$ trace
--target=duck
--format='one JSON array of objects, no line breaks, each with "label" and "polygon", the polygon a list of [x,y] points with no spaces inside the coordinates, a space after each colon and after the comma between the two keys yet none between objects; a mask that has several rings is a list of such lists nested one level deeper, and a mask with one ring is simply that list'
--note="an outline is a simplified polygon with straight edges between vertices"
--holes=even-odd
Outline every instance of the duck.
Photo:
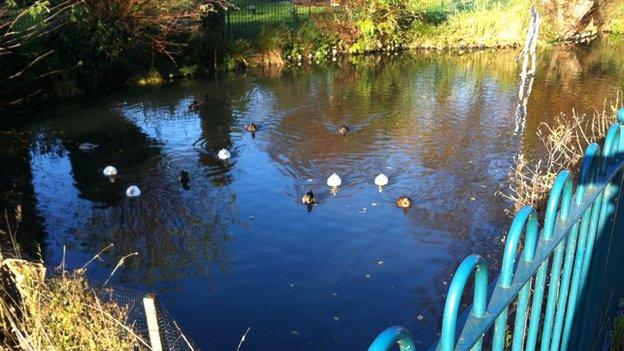
[{"label": "duck", "polygon": [[195,100],[189,105],[189,111],[197,112],[198,111],[207,105],[211,99],[209,95],[207,93],[201,101]]},{"label": "duck", "polygon": [[338,134],[342,136],[346,136],[349,131],[349,128],[345,125],[341,125],[338,130]]},{"label": "duck", "polygon": [[99,147],[99,145],[90,143],[89,142],[85,142],[78,145],[79,150],[84,151],[91,151]]},{"label": "duck", "polygon": [[178,175],[178,179],[182,184],[182,186],[184,190],[189,190],[190,188],[188,182],[189,184],[190,179],[189,172],[185,170],[182,170],[180,173],[179,177]]},{"label": "duck", "polygon": [[257,132],[257,125],[255,123],[251,123],[249,124],[244,126],[246,130],[253,134]]},{"label": "duck", "polygon": [[333,173],[327,180],[327,185],[333,188],[337,188],[338,187],[342,184],[342,181],[340,177],[335,173]]},{"label": "duck", "polygon": [[412,200],[410,197],[403,195],[404,196],[400,196],[396,201],[396,204],[398,207],[403,209],[406,210],[412,207]]},{"label": "duck", "polygon": [[388,178],[385,174],[381,173],[374,179],[374,182],[379,188],[380,193],[382,191],[382,187],[388,184]]},{"label": "duck", "polygon": [[222,160],[226,160],[230,158],[231,156],[230,152],[226,149],[221,149],[220,151],[219,149],[218,155],[217,153],[218,158]]},{"label": "duck", "polygon": [[130,198],[135,197],[137,197],[141,195],[141,191],[137,186],[133,185],[130,185],[126,190],[126,196]]},{"label": "duck", "polygon": [[193,102],[189,105],[188,110],[191,111],[195,112],[199,110],[201,107],[201,105],[199,101],[195,100],[193,100]]},{"label": "duck", "polygon": [[308,205],[316,204],[315,195],[312,190],[309,190],[302,198],[302,203]]}]

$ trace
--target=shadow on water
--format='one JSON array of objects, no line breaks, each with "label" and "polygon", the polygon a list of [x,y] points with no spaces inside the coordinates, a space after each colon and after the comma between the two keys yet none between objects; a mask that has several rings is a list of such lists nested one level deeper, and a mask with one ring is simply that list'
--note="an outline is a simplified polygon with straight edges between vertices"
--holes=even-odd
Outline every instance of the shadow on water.
[{"label": "shadow on water", "polygon": [[[583,112],[614,95],[624,76],[618,45],[603,43],[590,48],[561,48],[542,53],[528,109],[527,126],[522,136],[514,135],[518,69],[512,52],[478,53],[456,56],[423,53],[394,57],[359,57],[324,68],[310,67],[283,72],[282,76],[228,77],[213,81],[175,84],[157,91],[123,95],[56,112],[43,121],[26,125],[0,135],[2,165],[13,165],[0,176],[3,202],[9,207],[22,203],[35,238],[44,244],[44,255],[50,267],[59,264],[65,244],[69,264],[78,267],[110,242],[116,244],[90,272],[91,278],[104,280],[121,256],[136,251],[140,254],[128,261],[114,279],[144,290],[158,291],[164,304],[201,348],[230,349],[249,325],[253,330],[245,346],[251,349],[363,349],[383,326],[406,325],[424,345],[432,341],[439,330],[441,309],[451,273],[466,255],[477,251],[492,260],[500,255],[503,231],[511,221],[503,211],[511,206],[494,193],[505,185],[511,159],[520,152],[537,157],[541,152],[534,134],[539,124],[573,108]],[[331,194],[325,180],[335,171],[344,182],[335,195]],[[310,213],[301,202],[302,195],[313,189],[318,201]],[[198,113],[187,111],[190,103],[208,94],[210,102]],[[402,194],[415,200],[412,208],[404,213],[394,202]],[[102,175],[102,169],[111,163],[120,171],[114,183]],[[388,175],[390,183],[380,192],[372,181],[379,172]],[[144,195],[128,199],[123,193],[130,184],[139,185]],[[82,141],[100,145],[89,153],[77,149]],[[215,155],[224,147],[233,155],[224,162]],[[183,169],[189,173],[188,189],[177,179]],[[243,128],[253,122],[259,126],[254,137]],[[336,133],[340,125],[350,126],[346,137]]]}]

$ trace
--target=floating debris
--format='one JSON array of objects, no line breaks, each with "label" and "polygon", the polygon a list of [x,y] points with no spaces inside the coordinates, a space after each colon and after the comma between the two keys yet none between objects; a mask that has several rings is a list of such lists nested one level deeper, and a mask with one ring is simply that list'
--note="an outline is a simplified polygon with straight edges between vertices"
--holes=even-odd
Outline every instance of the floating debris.
[{"label": "floating debris", "polygon": [[424,316],[419,314],[417,317],[417,320],[423,320],[424,318]]},{"label": "floating debris", "polygon": [[100,146],[95,144],[94,144],[86,142],[84,143],[82,143],[78,145],[79,150],[84,151],[90,151],[95,149]]},{"label": "floating debris", "polygon": [[384,263],[385,262],[381,260],[376,263],[379,265],[383,265]]}]

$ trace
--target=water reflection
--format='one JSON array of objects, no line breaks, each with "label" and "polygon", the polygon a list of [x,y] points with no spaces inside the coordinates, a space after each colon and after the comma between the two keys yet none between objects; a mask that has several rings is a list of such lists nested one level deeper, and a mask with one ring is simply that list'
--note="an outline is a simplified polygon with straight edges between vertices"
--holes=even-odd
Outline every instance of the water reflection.
[{"label": "water reflection", "polygon": [[[47,233],[44,250],[50,266],[59,262],[64,244],[75,262],[114,242],[115,247],[91,273],[94,278],[104,279],[121,256],[138,251],[115,279],[160,293],[164,303],[199,346],[225,349],[234,346],[248,325],[254,331],[245,346],[251,349],[362,349],[383,326],[405,324],[424,345],[434,340],[450,275],[464,256],[477,251],[493,263],[502,251],[500,239],[510,220],[503,212],[509,205],[495,195],[496,189],[504,185],[511,158],[521,151],[533,156],[541,153],[533,135],[539,123],[573,107],[582,112],[614,94],[624,74],[616,46],[575,49],[562,48],[542,53],[528,110],[527,126],[523,135],[514,135],[518,69],[512,53],[475,53],[458,57],[421,53],[414,56],[354,58],[328,68],[310,67],[284,72],[282,76],[232,77],[201,83],[185,83],[158,91],[124,95],[59,112],[57,116],[1,136],[2,163],[16,166],[1,176],[3,201],[29,206],[28,215],[36,225],[30,232]],[[126,199],[123,190],[130,184],[137,184],[144,192],[140,198]],[[407,213],[396,207],[396,199],[404,194],[414,201]],[[334,172],[343,180],[335,195],[325,181]],[[102,173],[102,169],[110,163],[120,172],[113,184]],[[383,172],[390,181],[381,193],[372,180]],[[211,100],[196,112],[187,107],[207,94]],[[101,145],[90,153],[78,149],[82,141]],[[215,155],[223,147],[231,152],[231,160],[221,161]],[[312,190],[316,204],[304,204],[301,198]],[[342,124],[350,129],[344,137],[336,131]],[[258,131],[251,134],[246,126],[255,123]]]}]

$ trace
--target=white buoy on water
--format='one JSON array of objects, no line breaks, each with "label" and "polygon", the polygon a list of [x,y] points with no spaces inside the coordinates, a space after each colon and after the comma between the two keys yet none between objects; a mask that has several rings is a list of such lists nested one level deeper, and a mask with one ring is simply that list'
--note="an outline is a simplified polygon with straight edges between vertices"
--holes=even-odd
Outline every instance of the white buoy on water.
[{"label": "white buoy on water", "polygon": [[133,185],[129,187],[128,187],[126,191],[126,196],[129,197],[137,197],[141,195],[141,191],[137,186]]},{"label": "white buoy on water", "polygon": [[117,176],[118,172],[116,168],[113,166],[109,166],[111,165],[107,166],[106,166],[103,171],[103,174],[108,177],[112,177]]},{"label": "white buoy on water", "polygon": [[221,149],[218,153],[217,155],[219,159],[224,160],[226,160],[230,158],[231,156],[230,152],[226,149]]},{"label": "white buoy on water", "polygon": [[382,191],[382,187],[388,184],[388,177],[382,173],[383,174],[379,174],[374,180],[375,186],[376,184],[379,188],[380,193]]},{"label": "white buoy on water", "polygon": [[335,173],[333,173],[327,180],[327,185],[333,188],[337,188],[338,187],[342,184],[342,181],[340,177]]}]

